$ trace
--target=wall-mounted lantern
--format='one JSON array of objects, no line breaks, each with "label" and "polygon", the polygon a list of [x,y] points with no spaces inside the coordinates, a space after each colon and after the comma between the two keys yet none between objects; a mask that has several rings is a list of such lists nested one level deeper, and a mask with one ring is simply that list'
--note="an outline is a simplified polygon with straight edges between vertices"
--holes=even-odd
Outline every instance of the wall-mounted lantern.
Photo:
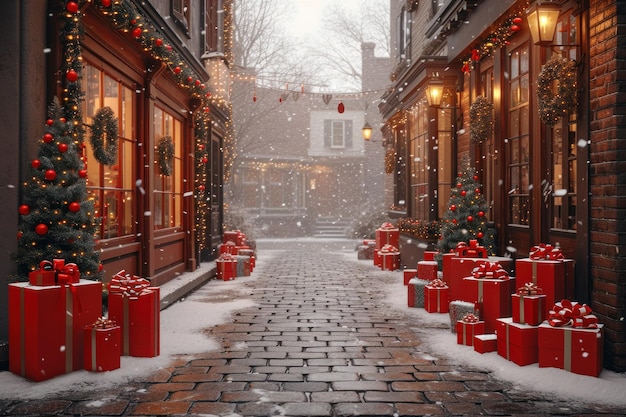
[{"label": "wall-mounted lantern", "polygon": [[442,80],[437,78],[431,78],[429,81],[425,91],[427,100],[430,107],[440,107],[441,105],[443,95],[444,85]]},{"label": "wall-mounted lantern", "polygon": [[534,44],[544,46],[550,45],[553,41],[556,29],[558,18],[560,14],[560,8],[553,4],[540,4],[536,3],[527,10],[527,19],[529,27]]},{"label": "wall-mounted lantern", "polygon": [[368,141],[371,139],[372,135],[372,129],[371,125],[367,122],[366,122],[363,127],[362,130],[362,135],[364,140]]}]

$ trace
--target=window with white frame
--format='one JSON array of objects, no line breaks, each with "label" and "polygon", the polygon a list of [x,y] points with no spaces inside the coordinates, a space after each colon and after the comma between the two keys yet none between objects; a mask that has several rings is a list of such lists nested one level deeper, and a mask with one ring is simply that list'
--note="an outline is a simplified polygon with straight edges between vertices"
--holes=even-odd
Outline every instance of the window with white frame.
[{"label": "window with white frame", "polygon": [[352,147],[352,120],[334,120],[326,119],[324,122],[324,146],[334,149],[343,149]]}]

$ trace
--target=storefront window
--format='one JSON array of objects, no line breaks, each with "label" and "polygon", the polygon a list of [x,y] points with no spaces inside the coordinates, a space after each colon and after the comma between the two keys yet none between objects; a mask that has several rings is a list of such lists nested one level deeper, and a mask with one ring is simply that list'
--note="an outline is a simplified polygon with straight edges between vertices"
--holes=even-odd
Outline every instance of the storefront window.
[{"label": "storefront window", "polygon": [[[155,155],[154,168],[154,210],[153,214],[155,228],[159,229],[171,227],[177,227],[182,225],[182,140],[182,123],[171,114],[159,107],[155,107],[154,114]],[[159,162],[159,147],[165,140],[173,143],[174,151],[169,176]]]},{"label": "storefront window", "polygon": [[529,173],[530,163],[529,89],[529,47],[525,45],[511,52],[509,59],[509,72],[510,76],[508,85],[509,89],[509,127],[508,138],[506,139],[508,156],[508,172],[509,223],[528,226],[529,222],[530,202],[529,196],[530,172]]},{"label": "storefront window", "polygon": [[423,101],[419,101],[413,108],[410,113],[410,152],[409,156],[410,170],[410,180],[413,217],[418,219],[429,220],[430,189],[429,191],[429,162],[428,113],[428,105]]},{"label": "storefront window", "polygon": [[[101,221],[99,233],[99,238],[104,239],[133,234],[133,228],[134,166],[135,156],[134,152],[133,127],[134,123],[133,119],[134,99],[132,90],[94,66],[85,63],[84,74],[85,99],[83,103],[83,112],[86,128],[86,139],[84,143],[83,155],[87,168],[87,189],[95,204],[95,214]],[[93,147],[89,138],[92,133],[93,119],[99,109],[109,106],[117,119],[118,137],[118,151],[114,162],[110,165],[103,164],[95,159]]]}]

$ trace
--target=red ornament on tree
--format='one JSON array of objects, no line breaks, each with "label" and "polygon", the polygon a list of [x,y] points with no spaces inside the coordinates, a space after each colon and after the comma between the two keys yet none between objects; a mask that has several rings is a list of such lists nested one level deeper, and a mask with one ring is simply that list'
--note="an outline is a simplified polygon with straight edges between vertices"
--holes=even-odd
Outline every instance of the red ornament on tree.
[{"label": "red ornament on tree", "polygon": [[512,22],[517,25],[521,24],[523,20],[521,17],[516,17],[514,18],[513,18]]},{"label": "red ornament on tree", "polygon": [[68,81],[73,82],[77,81],[78,77],[78,73],[73,69],[71,69],[66,72],[66,77]]},{"label": "red ornament on tree", "polygon": [[460,194],[462,195],[460,196],[466,196],[467,192],[464,190],[462,190]]},{"label": "red ornament on tree", "polygon": [[30,212],[30,208],[28,205],[22,204],[24,205],[20,205],[18,209],[19,214],[24,215],[28,215]]},{"label": "red ornament on tree", "polygon": [[452,204],[450,207],[450,210],[454,212],[454,210],[455,212],[457,208],[456,205]]},{"label": "red ornament on tree", "polygon": [[516,32],[520,30],[521,29],[520,26],[516,25],[512,25],[510,28],[510,29],[512,32]]},{"label": "red ornament on tree", "polygon": [[193,77],[189,76],[187,78],[187,82],[190,83],[194,82],[193,81]]},{"label": "red ornament on tree", "polygon": [[208,158],[206,157],[204,157],[201,159],[202,163],[206,164],[208,162]]},{"label": "red ornament on tree", "polygon": [[456,187],[457,185],[457,188],[460,188],[458,189],[462,188],[462,183],[457,183]]},{"label": "red ornament on tree", "polygon": [[54,170],[50,169],[51,170],[47,170],[44,175],[47,181],[53,181],[56,177],[57,174],[56,173]]},{"label": "red ornament on tree", "polygon": [[111,3],[111,0],[101,0],[101,3],[103,7],[110,7]]},{"label": "red ornament on tree", "polygon": [[59,152],[63,153],[67,152],[68,148],[68,145],[64,143],[60,143],[59,142],[58,147]]},{"label": "red ornament on tree", "polygon": [[485,213],[482,211],[480,211],[477,213],[479,217],[484,217]]},{"label": "red ornament on tree", "polygon": [[467,221],[470,222],[472,222],[474,219],[472,215],[468,215],[467,217]]},{"label": "red ornament on tree", "polygon": [[135,38],[139,38],[142,34],[142,29],[138,27],[134,29],[133,29],[132,33]]},{"label": "red ornament on tree", "polygon": [[36,159],[31,162],[31,164],[32,168],[37,169],[41,166],[41,161],[37,159]]},{"label": "red ornament on tree", "polygon": [[478,181],[479,178],[478,175],[474,175],[473,178],[475,181]]},{"label": "red ornament on tree", "polygon": [[74,213],[78,212],[80,209],[80,203],[76,202],[71,202],[68,207],[69,211],[70,211]]},{"label": "red ornament on tree", "polygon": [[177,67],[174,68],[174,73],[176,74],[180,74],[181,70],[181,68],[177,66]]},{"label": "red ornament on tree", "polygon": [[67,11],[74,14],[77,13],[79,8],[77,3],[72,1],[71,1],[67,3],[66,8]]},{"label": "red ornament on tree", "polygon": [[476,236],[480,239],[482,239],[484,236],[483,232],[479,231],[480,232],[477,232]]},{"label": "red ornament on tree", "polygon": [[46,123],[48,126],[52,126],[54,123],[55,122],[51,119],[48,119],[46,122]]},{"label": "red ornament on tree", "polygon": [[344,104],[340,101],[339,105],[338,103],[338,107],[337,109],[338,113],[344,113],[345,109],[345,108]]},{"label": "red ornament on tree", "polygon": [[67,122],[66,121],[66,118],[62,117],[61,119],[60,117],[60,121],[63,123]]},{"label": "red ornament on tree", "polygon": [[43,137],[43,141],[46,143],[51,143],[54,139],[53,135],[49,133],[45,133]]},{"label": "red ornament on tree", "polygon": [[455,224],[457,224],[457,219],[452,219],[452,223]]},{"label": "red ornament on tree", "polygon": [[23,233],[22,231],[18,231],[17,234],[17,240],[21,239],[23,237]]},{"label": "red ornament on tree", "polygon": [[481,189],[477,188],[476,187],[475,192],[477,195],[480,194],[480,190]]},{"label": "red ornament on tree", "polygon": [[42,236],[48,233],[48,226],[42,223],[43,224],[39,224],[35,227],[35,231],[38,235]]},{"label": "red ornament on tree", "polygon": [[84,178],[88,177],[87,176],[87,171],[83,169],[84,170],[79,170],[78,173],[79,177]]},{"label": "red ornament on tree", "polygon": [[200,86],[201,85],[201,81],[200,80],[196,80],[195,83],[196,86]]},{"label": "red ornament on tree", "polygon": [[162,39],[158,38],[155,40],[155,44],[158,48],[159,47],[161,46],[163,42]]},{"label": "red ornament on tree", "polygon": [[198,187],[200,191],[204,191],[205,190],[205,186],[202,184],[198,186]]},{"label": "red ornament on tree", "polygon": [[473,49],[471,52],[471,59],[474,61],[479,61],[480,59],[480,53],[478,49]]}]

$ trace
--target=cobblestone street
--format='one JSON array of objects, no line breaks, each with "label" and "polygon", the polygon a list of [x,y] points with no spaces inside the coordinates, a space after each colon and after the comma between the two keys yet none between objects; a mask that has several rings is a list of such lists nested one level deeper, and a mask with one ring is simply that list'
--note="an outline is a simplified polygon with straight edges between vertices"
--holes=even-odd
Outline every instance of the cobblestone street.
[{"label": "cobblestone street", "polygon": [[[510,383],[495,381],[486,370],[458,366],[453,359],[437,358],[420,342],[416,330],[427,325],[381,301],[384,297],[383,287],[403,278],[400,272],[369,276],[374,269],[370,262],[345,262],[346,253],[353,250],[353,242],[304,240],[300,242],[260,241],[258,248],[258,265],[249,279],[249,295],[257,304],[253,307],[238,311],[229,323],[207,330],[209,336],[221,342],[222,350],[176,360],[171,366],[144,379],[104,392],[71,392],[35,401],[0,401],[0,414],[5,415],[60,415],[64,416],[101,415],[156,416],[164,415],[227,416],[406,416],[441,415],[623,415],[623,410],[602,405],[582,404],[516,389]],[[210,282],[189,297],[213,302],[217,299]]]}]

